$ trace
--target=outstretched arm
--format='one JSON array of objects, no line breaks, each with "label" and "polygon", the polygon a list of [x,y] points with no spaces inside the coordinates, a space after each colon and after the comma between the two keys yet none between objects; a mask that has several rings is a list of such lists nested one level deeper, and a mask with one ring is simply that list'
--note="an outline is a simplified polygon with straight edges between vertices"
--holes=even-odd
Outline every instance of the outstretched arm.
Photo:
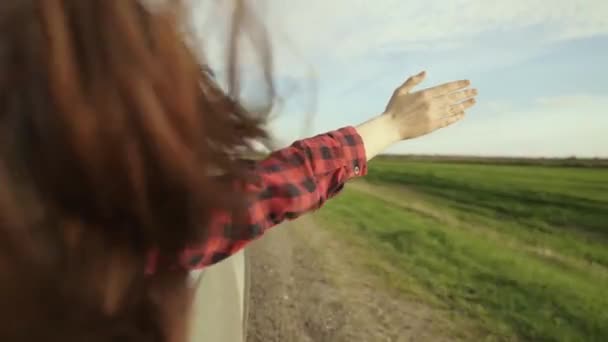
[{"label": "outstretched arm", "polygon": [[181,258],[182,266],[186,268],[200,268],[218,262],[235,253],[273,226],[319,208],[329,199],[336,195],[350,179],[363,176],[367,173],[367,162],[396,142],[421,136],[451,124],[463,118],[465,110],[475,104],[476,89],[468,89],[469,82],[464,80],[449,83],[419,91],[412,91],[426,77],[424,72],[408,79],[403,85],[396,89],[384,111],[379,115],[355,127],[348,127],[296,142],[289,147],[272,153],[269,157],[255,165],[253,170],[259,181],[254,184],[247,184],[243,190],[243,195],[249,195],[251,199],[246,217],[238,221],[228,212],[217,212],[208,229],[208,237],[204,244],[193,246],[184,251]]}]

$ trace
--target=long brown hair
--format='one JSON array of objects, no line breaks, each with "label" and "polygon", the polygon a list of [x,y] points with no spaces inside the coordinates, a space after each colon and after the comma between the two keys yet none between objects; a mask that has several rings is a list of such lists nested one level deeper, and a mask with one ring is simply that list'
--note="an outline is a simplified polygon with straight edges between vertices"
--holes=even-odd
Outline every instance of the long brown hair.
[{"label": "long brown hair", "polygon": [[[237,98],[225,94],[202,64],[202,57],[187,40],[183,16],[185,5],[182,1],[90,0],[4,0],[0,1],[0,267],[0,341],[184,341],[189,298],[184,271],[169,268],[177,262],[177,252],[187,244],[203,240],[211,209],[221,207],[239,211],[241,204],[232,184],[247,179],[242,164],[234,157],[237,152],[250,147],[248,142],[265,137],[263,118],[244,111]],[[145,277],[143,271],[149,250],[158,249],[164,262],[153,276]],[[236,40],[245,10],[243,1],[234,1],[231,42]],[[237,85],[234,44],[228,42],[229,85]],[[213,169],[224,172],[224,182],[212,177]]]}]

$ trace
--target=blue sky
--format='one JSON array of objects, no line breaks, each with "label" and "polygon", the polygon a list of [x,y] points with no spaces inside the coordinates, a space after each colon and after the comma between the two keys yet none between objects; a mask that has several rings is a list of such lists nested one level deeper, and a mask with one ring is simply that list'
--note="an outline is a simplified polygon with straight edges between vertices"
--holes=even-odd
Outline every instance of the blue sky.
[{"label": "blue sky", "polygon": [[[375,2],[364,0],[268,0],[263,10],[258,10],[270,31],[276,65],[275,75],[279,90],[286,94],[286,102],[269,126],[281,146],[298,138],[343,126],[357,124],[382,111],[393,89],[410,75],[425,69],[429,76],[421,88],[467,77],[480,90],[479,103],[462,122],[427,136],[395,145],[388,152],[403,153],[531,156],[608,156],[608,1],[525,0],[495,1],[473,0],[379,0]],[[220,42],[209,37],[207,50],[211,64],[221,69]],[[254,70],[255,57],[251,53],[244,58],[247,70]],[[202,35],[209,36],[209,26],[199,25]],[[314,126],[307,125],[310,114],[314,112]],[[201,8],[199,18],[212,12]]]}]

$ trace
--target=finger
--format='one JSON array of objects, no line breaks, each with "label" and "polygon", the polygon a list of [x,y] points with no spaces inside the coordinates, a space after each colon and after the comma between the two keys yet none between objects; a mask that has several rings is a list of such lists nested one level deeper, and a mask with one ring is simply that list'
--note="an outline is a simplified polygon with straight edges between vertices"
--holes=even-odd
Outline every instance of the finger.
[{"label": "finger", "polygon": [[453,115],[443,118],[440,124],[440,128],[442,128],[450,125],[454,123],[463,119],[465,115],[465,114],[464,110]]},{"label": "finger", "polygon": [[450,106],[449,108],[449,112],[451,113],[455,113],[459,112],[464,111],[473,106],[476,102],[477,101],[473,98],[472,98],[465,101]]},{"label": "finger", "polygon": [[461,80],[447,83],[437,86],[426,89],[421,91],[423,94],[432,96],[433,97],[444,95],[464,88],[470,85],[470,80]]},{"label": "finger", "polygon": [[419,74],[409,77],[403,85],[398,88],[399,93],[401,94],[405,94],[410,92],[413,88],[419,84],[424,80],[426,76],[426,72],[422,70]]},{"label": "finger", "polygon": [[447,99],[450,103],[455,103],[460,102],[466,99],[473,98],[471,97],[477,96],[478,93],[477,89],[467,89],[465,90],[456,92],[446,95]]}]

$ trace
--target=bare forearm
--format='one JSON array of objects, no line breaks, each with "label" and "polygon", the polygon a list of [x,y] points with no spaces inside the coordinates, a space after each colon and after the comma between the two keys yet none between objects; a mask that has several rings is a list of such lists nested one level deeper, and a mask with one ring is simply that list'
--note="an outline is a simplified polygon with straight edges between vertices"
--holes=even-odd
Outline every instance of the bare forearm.
[{"label": "bare forearm", "polygon": [[384,151],[393,144],[401,140],[395,124],[389,115],[379,115],[355,127],[358,133],[361,137],[363,141],[366,153],[366,158],[368,161]]}]

